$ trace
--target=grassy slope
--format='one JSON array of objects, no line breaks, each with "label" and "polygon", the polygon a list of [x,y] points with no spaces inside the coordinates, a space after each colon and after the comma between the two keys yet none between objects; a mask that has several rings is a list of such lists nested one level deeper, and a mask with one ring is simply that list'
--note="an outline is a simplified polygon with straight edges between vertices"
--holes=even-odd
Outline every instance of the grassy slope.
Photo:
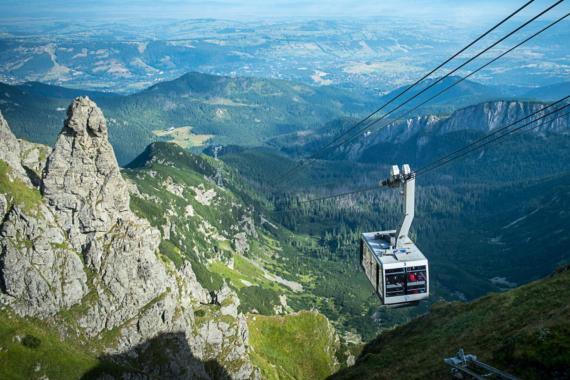
[{"label": "grassy slope", "polygon": [[[172,144],[158,143],[153,145],[124,173],[135,182],[142,193],[152,196],[155,200],[133,195],[133,209],[150,220],[157,228],[164,224],[167,217],[175,228],[161,246],[161,252],[178,266],[185,260],[190,260],[200,282],[210,290],[216,290],[224,279],[237,292],[241,301],[240,310],[247,313],[257,311],[257,318],[273,328],[273,335],[295,337],[312,336],[324,326],[328,328],[328,324],[323,316],[308,318],[277,317],[273,319],[265,317],[275,313],[274,306],[281,308],[280,296],[286,296],[288,306],[282,309],[304,310],[316,308],[330,318],[342,330],[360,331],[355,326],[360,325],[365,327],[369,337],[376,336],[377,326],[367,326],[365,322],[370,307],[377,304],[364,277],[359,277],[356,282],[344,273],[347,264],[320,260],[297,248],[299,244],[314,247],[318,242],[311,237],[292,234],[281,226],[271,227],[257,220],[259,214],[265,214],[265,205],[232,169],[210,158],[189,153]],[[207,221],[223,235],[232,230],[229,226],[239,224],[239,215],[245,212],[245,205],[256,205],[252,216],[255,220],[258,236],[249,238],[250,250],[243,254],[237,254],[229,241],[204,240],[204,236],[196,232],[203,221]],[[202,183],[206,188],[215,190],[217,195],[211,206],[205,207],[195,201],[191,188]],[[320,378],[332,373],[328,364],[337,350],[331,350],[323,357],[323,352],[313,350],[306,353],[305,359],[309,357],[317,363],[317,368],[328,368]],[[284,365],[287,369],[280,372],[270,372],[274,378],[296,373],[292,364],[279,364],[279,355],[274,359],[263,348],[265,368],[272,368],[266,360],[278,366]],[[164,190],[163,182],[166,176],[170,176],[174,182],[184,186],[186,190],[183,197],[177,197]],[[303,292],[295,292],[273,279],[265,277],[265,273],[271,273],[303,285]],[[221,189],[203,177],[212,177],[214,164],[223,168],[225,188]],[[193,206],[195,214],[191,217],[184,216],[187,203]],[[348,321],[343,313],[349,307],[351,311],[351,317]],[[338,310],[338,304],[343,304],[342,310]],[[230,257],[233,264],[228,264]]]},{"label": "grassy slope", "polygon": [[[146,196],[136,196],[131,197],[133,210],[159,228],[169,223],[173,226],[170,235],[161,245],[161,252],[177,266],[181,266],[184,261],[190,261],[199,281],[210,290],[218,290],[224,280],[237,291],[242,302],[240,310],[249,311],[254,309],[264,314],[273,314],[273,305],[279,305],[278,294],[291,294],[288,289],[266,277],[266,271],[274,272],[280,264],[276,261],[277,243],[260,226],[255,213],[251,214],[259,235],[255,238],[249,235],[248,240],[250,249],[242,254],[236,252],[232,236],[240,229],[242,217],[250,214],[247,208],[255,204],[247,195],[238,180],[228,168],[223,168],[225,188],[218,188],[209,178],[213,177],[217,166],[224,166],[211,158],[192,154],[173,144],[155,143],[132,164],[135,168],[124,172]],[[194,189],[200,186],[216,193],[210,205],[203,205],[195,199]],[[185,191],[180,197],[165,190],[164,180],[168,177]],[[192,217],[186,213],[187,206],[193,209]],[[285,277],[282,270],[277,272]]]},{"label": "grassy slope", "polygon": [[253,349],[251,356],[254,362],[262,371],[262,377],[269,380],[280,379],[324,379],[338,367],[333,359],[337,344],[332,327],[323,315],[313,312],[301,312],[286,316],[271,317],[252,315],[248,316],[248,324],[250,331],[250,343]]},{"label": "grassy slope", "polygon": [[332,379],[387,379],[444,378],[449,372],[442,359],[451,356],[462,346],[468,353],[474,353],[483,361],[527,379],[554,378],[568,378],[570,373],[570,308],[568,301],[570,297],[570,266],[552,276],[504,293],[492,294],[469,303],[442,303],[434,305],[430,313],[394,330],[384,333],[367,345],[355,366],[336,374]]},{"label": "grassy slope", "polygon": [[78,344],[74,338],[61,336],[54,328],[42,321],[29,318],[21,318],[6,310],[1,310],[0,315],[0,373],[0,378],[9,380],[24,379],[38,379],[44,376],[51,379],[78,379],[94,368],[104,366],[112,371],[113,366],[99,360],[88,348]]},{"label": "grassy slope", "polygon": [[12,170],[5,161],[0,160],[0,194],[6,195],[9,203],[14,203],[19,205],[26,211],[33,211],[41,202],[41,194],[35,189],[29,188],[25,183],[18,179],[12,179],[10,174]]}]

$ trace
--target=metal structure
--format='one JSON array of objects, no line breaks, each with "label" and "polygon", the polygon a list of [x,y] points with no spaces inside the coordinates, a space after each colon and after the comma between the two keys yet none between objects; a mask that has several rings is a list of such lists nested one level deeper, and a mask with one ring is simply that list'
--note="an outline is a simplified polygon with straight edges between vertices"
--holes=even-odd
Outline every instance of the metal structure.
[{"label": "metal structure", "polygon": [[415,199],[415,175],[407,164],[400,169],[396,166],[392,166],[389,178],[382,182],[382,186],[401,189],[403,196],[403,219],[398,229],[394,230],[362,233],[360,255],[360,263],[367,277],[371,283],[376,293],[384,305],[403,306],[414,304],[429,297],[429,274],[428,261],[409,236],[409,231],[414,217]]},{"label": "metal structure", "polygon": [[496,379],[519,380],[518,378],[484,363],[479,361],[475,355],[469,354],[465,354],[463,349],[460,349],[456,356],[444,359],[445,363],[452,367],[451,372],[453,376],[459,379],[468,379],[470,378],[480,380]]}]

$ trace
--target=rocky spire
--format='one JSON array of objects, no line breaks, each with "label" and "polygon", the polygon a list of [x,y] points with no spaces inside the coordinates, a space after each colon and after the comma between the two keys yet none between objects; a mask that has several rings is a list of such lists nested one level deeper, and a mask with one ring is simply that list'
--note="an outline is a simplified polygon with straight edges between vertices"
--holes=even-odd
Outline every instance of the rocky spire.
[{"label": "rocky spire", "polygon": [[105,120],[101,110],[88,97],[81,97],[74,100],[67,110],[67,119],[47,163],[43,178],[42,191],[48,203],[58,211],[58,221],[63,228],[72,235],[71,240],[76,243],[75,248],[80,250],[86,241],[81,235],[108,231],[123,215],[129,213],[129,195],[126,183],[122,177],[111,145],[108,140],[108,133]]},{"label": "rocky spire", "polygon": [[82,255],[87,265],[97,273],[96,287],[99,294],[99,302],[80,322],[86,330],[94,334],[98,333],[106,327],[118,325],[137,314],[140,309],[153,299],[165,293],[167,288],[172,282],[156,255],[160,241],[160,233],[146,221],[135,216],[129,209],[129,196],[127,184],[122,177],[113,149],[108,140],[108,132],[102,111],[87,96],[74,99],[67,112],[67,119],[51,154],[48,158],[42,181],[42,192],[59,225],[65,232],[73,249]]}]

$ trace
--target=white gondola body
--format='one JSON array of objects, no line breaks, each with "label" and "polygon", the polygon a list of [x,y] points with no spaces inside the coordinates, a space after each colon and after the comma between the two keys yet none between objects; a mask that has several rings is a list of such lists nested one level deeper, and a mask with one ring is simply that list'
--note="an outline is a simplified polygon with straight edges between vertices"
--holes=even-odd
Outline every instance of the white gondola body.
[{"label": "white gondola body", "polygon": [[398,248],[393,248],[390,243],[385,237],[396,234],[396,230],[390,231],[371,232],[362,234],[360,258],[361,265],[376,293],[384,305],[402,306],[408,304],[414,304],[429,297],[429,270],[428,261],[415,244],[407,237],[401,240]]}]

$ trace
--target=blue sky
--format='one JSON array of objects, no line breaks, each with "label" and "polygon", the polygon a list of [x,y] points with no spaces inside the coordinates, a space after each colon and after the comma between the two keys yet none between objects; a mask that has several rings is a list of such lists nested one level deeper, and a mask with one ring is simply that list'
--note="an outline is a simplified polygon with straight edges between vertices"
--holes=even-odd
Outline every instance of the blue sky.
[{"label": "blue sky", "polygon": [[[236,19],[282,18],[301,17],[313,18],[379,16],[392,15],[416,18],[434,18],[451,20],[458,23],[475,23],[494,16],[507,14],[525,2],[525,0],[348,0],[329,1],[297,0],[288,1],[282,0],[218,0],[214,1],[146,0],[0,0],[0,20],[27,19],[50,19],[63,20],[72,18],[87,18],[96,21],[141,18],[160,19],[171,18],[178,19],[201,18]],[[537,0],[531,7],[537,10],[545,7],[554,1]]]}]

